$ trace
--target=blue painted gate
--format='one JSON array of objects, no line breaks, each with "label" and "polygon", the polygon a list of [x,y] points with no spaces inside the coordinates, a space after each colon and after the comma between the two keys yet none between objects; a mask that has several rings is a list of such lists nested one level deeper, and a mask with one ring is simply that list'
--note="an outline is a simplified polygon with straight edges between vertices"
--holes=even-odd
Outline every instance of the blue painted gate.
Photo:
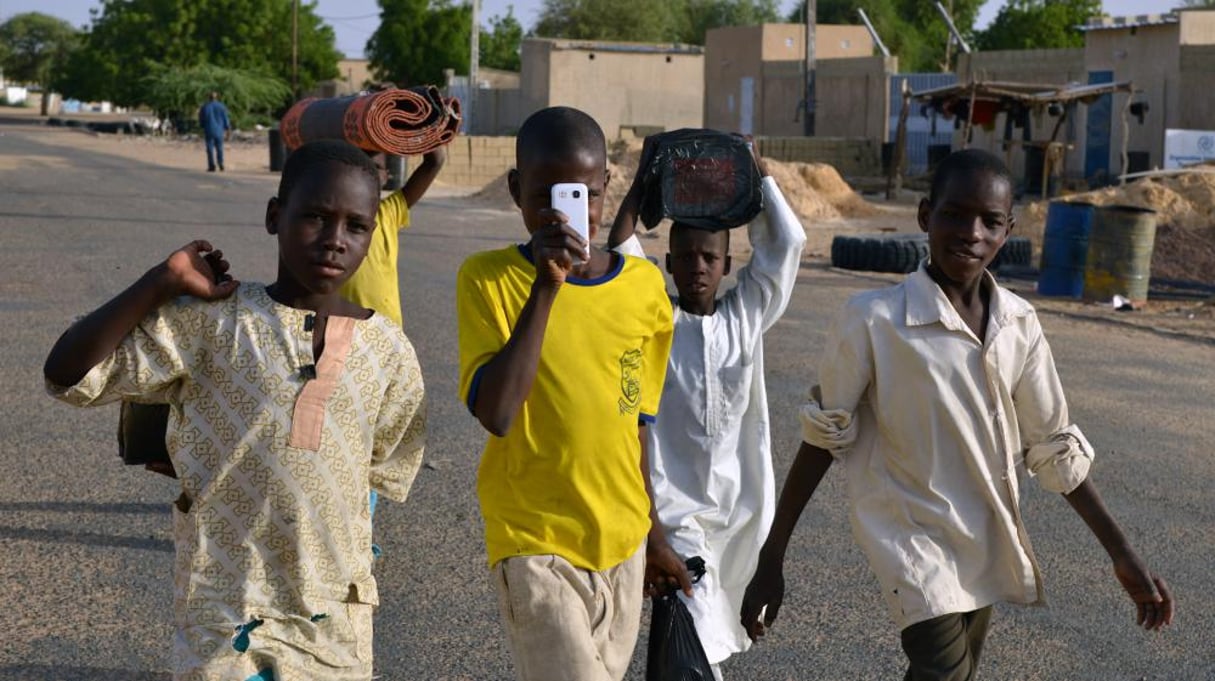
[{"label": "blue painted gate", "polygon": [[[1110,160],[1113,96],[1106,93],[1087,106],[1087,116],[1085,158],[1085,177],[1090,186],[1099,186],[1111,183],[1109,158]],[[1088,73],[1088,84],[1096,84],[1113,83],[1115,74],[1111,71],[1094,71]]]},{"label": "blue painted gate", "polygon": [[[936,133],[932,131],[933,125],[931,114],[927,117],[920,113],[920,106],[913,100],[907,123],[907,139],[906,154],[908,175],[923,174],[928,170],[928,145],[951,144],[954,131],[953,121],[938,117],[936,121]],[[958,81],[956,74],[948,73],[906,73],[893,75],[890,80],[890,116],[888,128],[888,141],[894,142],[897,132],[898,119],[901,107],[901,90],[903,81],[907,81],[912,92],[953,85]]]}]

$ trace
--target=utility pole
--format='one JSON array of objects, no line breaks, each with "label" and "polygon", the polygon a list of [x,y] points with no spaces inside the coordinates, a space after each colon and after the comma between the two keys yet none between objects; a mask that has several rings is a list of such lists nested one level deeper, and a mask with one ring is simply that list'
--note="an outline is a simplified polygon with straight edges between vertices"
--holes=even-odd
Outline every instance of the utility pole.
[{"label": "utility pole", "polygon": [[857,8],[858,14],[869,32],[877,47],[884,57],[890,57],[890,53],[888,49],[884,44],[868,16],[862,8]]},{"label": "utility pole", "polygon": [[934,5],[943,18],[954,40],[957,42],[962,53],[970,54],[971,50],[969,46],[963,38],[961,34],[956,27],[950,11],[945,8],[938,0]]},{"label": "utility pole", "polygon": [[472,0],[471,5],[470,58],[467,99],[463,113],[465,129],[470,135],[474,132],[475,109],[479,76],[479,28],[480,0]]},{"label": "utility pole", "polygon": [[806,0],[804,7],[804,15],[806,27],[806,59],[805,63],[806,73],[804,135],[809,136],[815,136],[815,100],[816,32],[816,0]]},{"label": "utility pole", "polygon": [[299,97],[298,72],[298,22],[299,0],[293,0],[292,7],[292,91],[294,100],[298,101]]},{"label": "utility pole", "polygon": [[[953,39],[952,33],[947,34],[945,56],[942,68],[942,73],[947,73],[951,71],[951,66]],[[948,0],[947,15],[951,17],[953,9],[953,0]]]}]

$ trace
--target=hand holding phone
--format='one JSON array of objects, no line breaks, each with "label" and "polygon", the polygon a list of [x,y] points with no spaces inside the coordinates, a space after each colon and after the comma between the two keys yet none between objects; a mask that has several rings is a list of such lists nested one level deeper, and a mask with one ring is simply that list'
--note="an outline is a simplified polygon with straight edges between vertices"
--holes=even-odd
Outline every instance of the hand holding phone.
[{"label": "hand holding phone", "polygon": [[551,187],[551,207],[565,214],[568,218],[570,227],[582,237],[586,244],[583,263],[588,262],[590,257],[589,248],[590,238],[589,227],[588,190],[586,185],[582,183],[557,183]]}]

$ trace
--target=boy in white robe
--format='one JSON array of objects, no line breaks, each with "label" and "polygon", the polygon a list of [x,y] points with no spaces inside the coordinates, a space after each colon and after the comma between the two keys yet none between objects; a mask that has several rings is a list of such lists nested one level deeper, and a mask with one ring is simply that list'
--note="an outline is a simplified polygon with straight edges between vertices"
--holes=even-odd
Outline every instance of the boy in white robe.
[{"label": "boy in white robe", "polygon": [[[797,277],[805,235],[803,227],[758,157],[765,210],[747,227],[753,252],[750,262],[737,273],[737,284],[718,299],[718,286],[730,269],[729,232],[697,229],[677,223],[672,229],[666,262],[679,294],[673,299],[675,331],[660,408],[664,416],[647,430],[654,504],[671,547],[684,559],[699,556],[705,560],[706,572],[686,601],[707,656],[720,680],[720,663],[732,654],[749,649],[751,642],[738,619],[744,590],[756,567],[755,551],[763,544],[774,514],[775,496],[764,373],[762,334],[783,315]],[[621,207],[608,243],[627,255],[646,257],[634,230],[644,188],[636,179]]]}]

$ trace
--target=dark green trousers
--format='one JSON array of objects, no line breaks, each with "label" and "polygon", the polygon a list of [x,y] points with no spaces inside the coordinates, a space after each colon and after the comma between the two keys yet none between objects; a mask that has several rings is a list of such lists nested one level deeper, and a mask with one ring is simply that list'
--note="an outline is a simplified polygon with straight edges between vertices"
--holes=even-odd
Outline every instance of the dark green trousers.
[{"label": "dark green trousers", "polygon": [[987,607],[975,611],[946,615],[909,626],[901,632],[902,646],[909,660],[909,667],[903,681],[972,681],[977,678],[977,666],[992,614],[992,606]]}]

